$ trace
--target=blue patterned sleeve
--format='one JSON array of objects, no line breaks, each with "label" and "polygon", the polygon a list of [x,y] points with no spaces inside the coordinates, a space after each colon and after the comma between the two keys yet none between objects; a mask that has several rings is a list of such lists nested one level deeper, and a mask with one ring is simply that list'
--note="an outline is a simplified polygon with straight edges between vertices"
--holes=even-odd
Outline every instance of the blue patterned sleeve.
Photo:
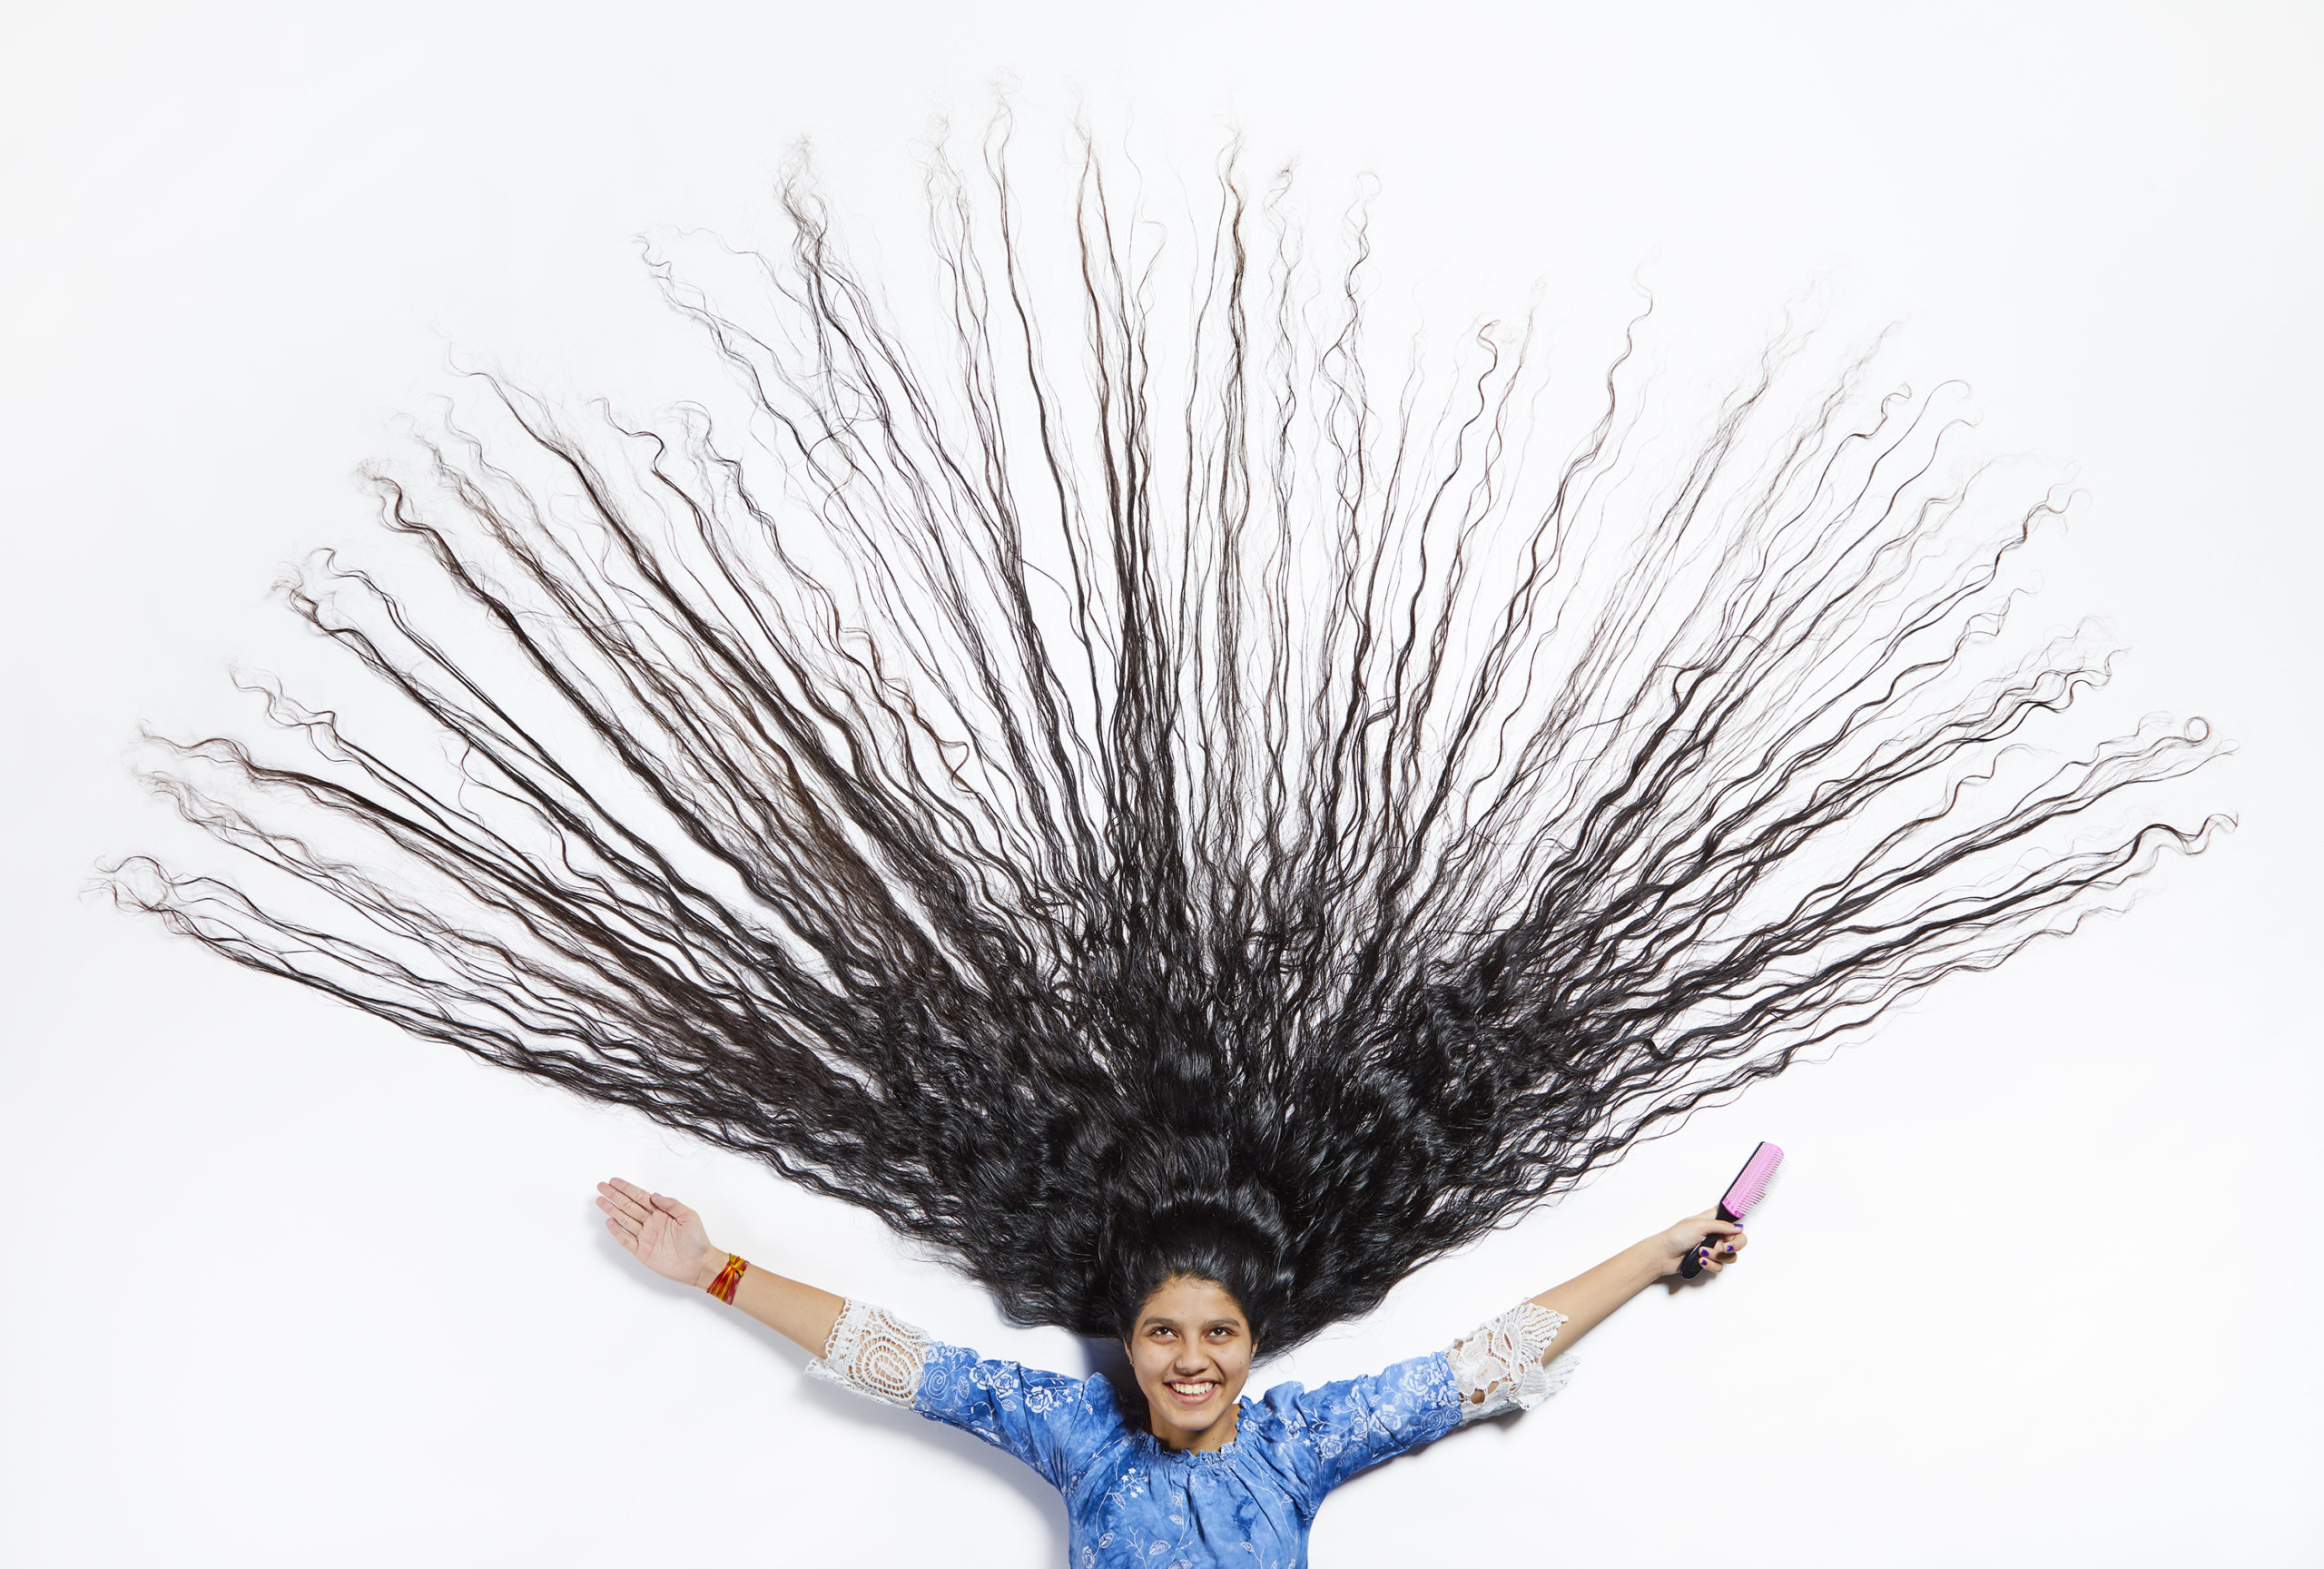
[{"label": "blue patterned sleeve", "polygon": [[939,1342],[869,1304],[849,1300],[835,1325],[822,1357],[809,1364],[808,1374],[958,1427],[1022,1460],[1061,1490],[1068,1487],[1109,1431],[1110,1405],[1093,1396],[1090,1382],[1006,1361],[979,1358],[973,1351]]},{"label": "blue patterned sleeve", "polygon": [[1439,1353],[1399,1362],[1378,1373],[1309,1389],[1292,1383],[1269,1391],[1265,1403],[1300,1449],[1311,1507],[1321,1503],[1324,1495],[1364,1468],[1441,1436],[1460,1424],[1461,1400],[1446,1355]]},{"label": "blue patterned sleeve", "polygon": [[1093,1400],[1089,1382],[1004,1360],[979,1358],[971,1350],[931,1342],[913,1407],[925,1416],[963,1429],[1026,1462],[1059,1490],[1068,1490],[1111,1426],[1098,1401]]}]

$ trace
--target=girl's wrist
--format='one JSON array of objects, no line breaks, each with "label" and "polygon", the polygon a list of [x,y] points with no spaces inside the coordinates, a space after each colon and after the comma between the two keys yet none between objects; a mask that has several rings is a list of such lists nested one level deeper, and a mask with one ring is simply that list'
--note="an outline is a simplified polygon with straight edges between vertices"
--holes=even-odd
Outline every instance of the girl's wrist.
[{"label": "girl's wrist", "polygon": [[714,1247],[705,1250],[698,1262],[691,1283],[695,1289],[709,1290],[727,1264],[729,1254],[724,1249]]},{"label": "girl's wrist", "polygon": [[707,1292],[728,1305],[734,1305],[743,1277],[749,1270],[749,1264],[738,1255],[728,1254],[723,1267],[706,1288]]}]

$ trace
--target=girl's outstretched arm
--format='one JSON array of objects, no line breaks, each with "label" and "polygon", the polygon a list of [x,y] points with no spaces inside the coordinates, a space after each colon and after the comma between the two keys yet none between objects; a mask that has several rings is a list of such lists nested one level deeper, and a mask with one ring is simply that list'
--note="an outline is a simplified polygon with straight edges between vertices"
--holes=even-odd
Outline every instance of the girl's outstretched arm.
[{"label": "girl's outstretched arm", "polygon": [[1554,1352],[1564,1353],[1579,1337],[1653,1281],[1676,1273],[1688,1252],[1703,1248],[1706,1237],[1719,1238],[1703,1253],[1702,1268],[1714,1274],[1736,1260],[1747,1240],[1739,1225],[1721,1219],[1714,1209],[1689,1218],[1636,1244],[1587,1271],[1531,1298],[1531,1303],[1564,1317],[1554,1343]]},{"label": "girl's outstretched arm", "polygon": [[[669,1279],[708,1291],[729,1263],[729,1253],[712,1245],[698,1214],[669,1196],[651,1193],[615,1177],[598,1185],[596,1205],[606,1214],[608,1231],[649,1268]],[[744,1270],[733,1296],[733,1306],[785,1336],[817,1357],[822,1356],[845,1301],[839,1296],[753,1266]]]}]

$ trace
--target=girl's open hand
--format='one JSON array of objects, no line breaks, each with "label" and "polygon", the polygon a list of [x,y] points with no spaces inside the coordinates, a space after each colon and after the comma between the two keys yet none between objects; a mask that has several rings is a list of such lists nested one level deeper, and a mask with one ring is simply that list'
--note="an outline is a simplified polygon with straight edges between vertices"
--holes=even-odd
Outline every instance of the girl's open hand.
[{"label": "girl's open hand", "polygon": [[610,1233],[652,1271],[684,1285],[706,1289],[725,1262],[725,1254],[713,1247],[698,1214],[668,1196],[651,1194],[617,1177],[597,1185],[596,1207],[607,1216],[606,1226]]},{"label": "girl's open hand", "polygon": [[1700,1251],[1702,1269],[1714,1274],[1736,1260],[1748,1241],[1739,1225],[1719,1219],[1716,1208],[1686,1219],[1656,1238],[1665,1276],[1676,1274],[1688,1253]]}]

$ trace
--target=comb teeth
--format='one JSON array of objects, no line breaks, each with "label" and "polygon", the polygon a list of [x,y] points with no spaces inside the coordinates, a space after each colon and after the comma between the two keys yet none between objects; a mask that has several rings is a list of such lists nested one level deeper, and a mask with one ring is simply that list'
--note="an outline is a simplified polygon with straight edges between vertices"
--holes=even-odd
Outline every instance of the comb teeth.
[{"label": "comb teeth", "polygon": [[1763,1141],[1758,1145],[1721,1200],[1720,1211],[1738,1223],[1764,1195],[1784,1157],[1784,1151],[1774,1143]]}]

